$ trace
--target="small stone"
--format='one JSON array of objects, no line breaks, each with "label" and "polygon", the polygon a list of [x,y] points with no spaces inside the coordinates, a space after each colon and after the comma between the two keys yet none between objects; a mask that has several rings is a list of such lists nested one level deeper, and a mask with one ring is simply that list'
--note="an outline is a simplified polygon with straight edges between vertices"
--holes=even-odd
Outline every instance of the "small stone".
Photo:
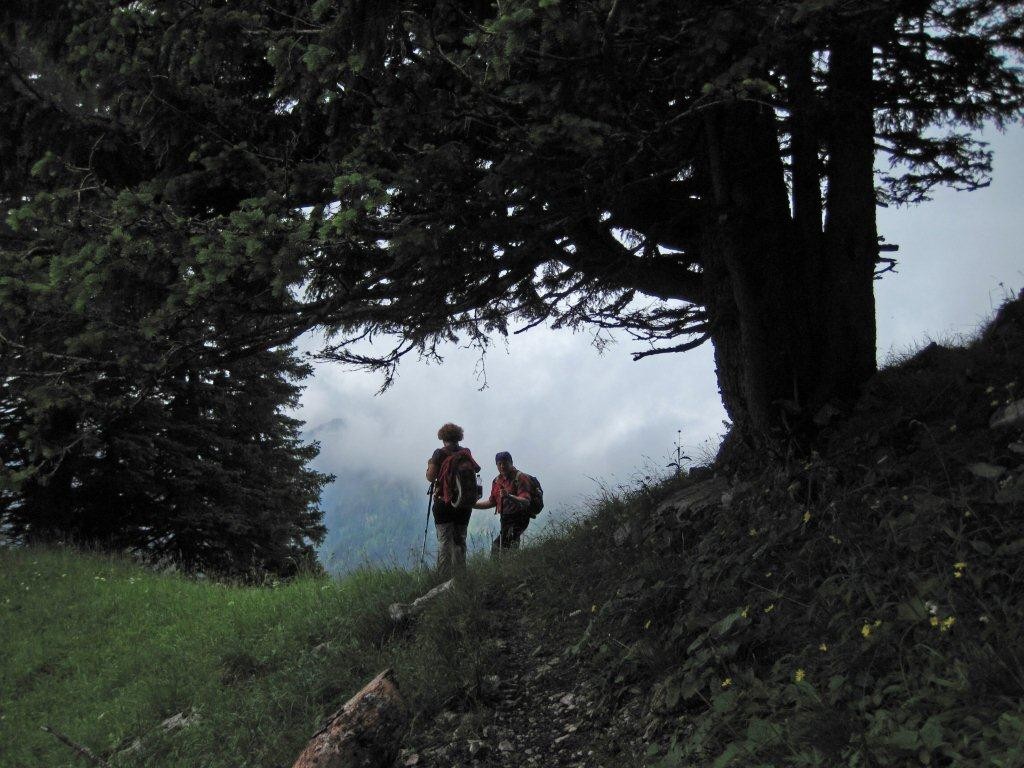
[{"label": "small stone", "polygon": [[471,759],[478,760],[486,758],[490,750],[489,746],[485,743],[479,740],[469,740],[467,743],[467,750]]},{"label": "small stone", "polygon": [[1024,472],[1007,481],[996,493],[994,499],[996,503],[1003,504],[1009,504],[1024,501]]},{"label": "small stone", "polygon": [[721,504],[724,508],[728,508],[735,502],[741,500],[752,492],[753,486],[750,482],[744,481],[736,483],[729,489],[722,493],[720,499]]},{"label": "small stone", "polygon": [[506,739],[499,742],[498,747],[499,751],[504,752],[510,752],[513,748],[512,743]]},{"label": "small stone", "polygon": [[1024,398],[1013,402],[994,413],[990,420],[989,426],[994,429],[999,428],[1011,427],[1024,424]]},{"label": "small stone", "polygon": [[966,466],[967,471],[977,477],[984,479],[998,479],[1007,471],[1004,467],[984,462],[978,462]]},{"label": "small stone", "polygon": [[417,753],[412,753],[411,755],[407,756],[403,762],[403,765],[409,767],[418,765],[420,762],[420,755]]},{"label": "small stone", "polygon": [[445,710],[438,715],[436,719],[441,726],[453,724],[460,719],[457,713],[450,710]]},{"label": "small stone", "polygon": [[1019,442],[1015,442],[1008,445],[1008,449],[1012,452],[1019,455],[1024,455],[1024,443]]}]

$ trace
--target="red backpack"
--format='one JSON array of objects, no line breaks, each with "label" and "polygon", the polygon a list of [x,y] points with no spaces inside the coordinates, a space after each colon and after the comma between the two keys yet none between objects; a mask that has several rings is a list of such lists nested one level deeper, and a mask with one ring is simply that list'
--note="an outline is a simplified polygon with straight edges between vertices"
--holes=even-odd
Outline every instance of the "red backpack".
[{"label": "red backpack", "polygon": [[474,460],[469,448],[459,448],[445,458],[440,467],[438,476],[439,484],[439,499],[458,509],[469,509],[482,497],[482,487],[479,481],[480,466]]}]

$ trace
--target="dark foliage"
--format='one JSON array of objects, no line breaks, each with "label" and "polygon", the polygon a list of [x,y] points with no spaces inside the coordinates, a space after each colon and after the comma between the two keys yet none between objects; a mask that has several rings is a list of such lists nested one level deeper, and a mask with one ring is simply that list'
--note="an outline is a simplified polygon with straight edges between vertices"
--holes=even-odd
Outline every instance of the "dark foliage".
[{"label": "dark foliage", "polygon": [[[55,538],[134,550],[152,560],[170,560],[210,572],[252,575],[268,570],[286,575],[315,562],[315,545],[324,535],[317,502],[327,476],[307,468],[318,448],[300,442],[299,423],[284,412],[297,404],[299,381],[311,372],[277,337],[273,319],[289,311],[294,272],[255,263],[262,254],[277,254],[278,223],[255,204],[240,202],[240,188],[263,180],[246,153],[228,153],[199,172],[171,173],[172,159],[196,133],[177,119],[136,132],[120,122],[107,103],[117,86],[93,71],[84,59],[128,73],[128,50],[110,51],[89,26],[107,17],[75,14],[60,4],[22,13],[8,8],[1,67],[10,124],[0,148],[5,154],[0,192],[7,219],[0,227],[0,453],[4,465],[0,499],[0,532],[20,542]],[[190,214],[219,208],[233,212],[229,220],[197,219]],[[105,5],[116,28],[120,13]]]},{"label": "dark foliage", "polygon": [[1024,575],[1024,429],[1020,424],[991,428],[989,419],[1019,398],[1024,360],[1024,303],[1023,298],[1005,306],[979,340],[964,348],[931,347],[872,378],[850,421],[830,427],[820,454],[770,467],[751,465],[737,476],[712,466],[709,479],[678,478],[609,498],[567,538],[545,542],[535,556],[558,566],[536,569],[520,588],[536,595],[526,611],[555,638],[576,629],[561,665],[577,664],[584,679],[600,679],[604,701],[590,717],[599,733],[615,729],[647,749],[648,764],[661,766],[820,765],[1013,765],[1022,761],[1024,648],[1019,629],[1024,613],[1020,580]]},{"label": "dark foliage", "polygon": [[[875,201],[914,202],[939,183],[971,189],[986,184],[991,157],[970,134],[983,123],[1019,117],[1024,93],[1018,66],[1024,5],[1018,0],[898,0],[711,3],[525,0],[505,3],[246,2],[84,2],[7,3],[0,17],[0,90],[5,106],[0,140],[3,282],[5,360],[58,387],[40,436],[7,433],[7,447],[53,462],[95,429],[77,420],[82,402],[130,402],[161,382],[203,380],[319,326],[335,335],[324,356],[388,371],[408,352],[436,355],[440,343],[461,337],[481,346],[520,323],[625,328],[656,351],[679,351],[713,340],[721,392],[739,439],[763,448],[787,434],[801,442],[823,404],[852,401],[875,370],[873,279],[890,264],[879,258]],[[395,334],[392,354],[363,356],[352,343],[379,334]],[[7,377],[9,419],[23,424],[32,405]],[[891,158],[893,173],[874,179],[876,150]],[[144,380],[117,380],[110,361]]]}]

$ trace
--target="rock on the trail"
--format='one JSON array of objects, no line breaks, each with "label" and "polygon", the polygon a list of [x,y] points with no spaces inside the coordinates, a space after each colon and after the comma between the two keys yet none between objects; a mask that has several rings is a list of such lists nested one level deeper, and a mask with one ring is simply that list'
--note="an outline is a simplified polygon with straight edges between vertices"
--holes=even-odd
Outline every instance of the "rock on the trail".
[{"label": "rock on the trail", "polygon": [[478,740],[469,740],[467,743],[467,751],[471,759],[477,760],[481,760],[487,757],[490,751],[490,747],[485,742]]},{"label": "rock on the trail", "polygon": [[1004,483],[996,493],[994,500],[1000,504],[1010,504],[1024,501],[1024,472],[1021,472]]},{"label": "rock on the trail", "polygon": [[1020,399],[1009,404],[994,413],[990,420],[989,426],[994,429],[1018,426],[1024,425],[1024,399]]},{"label": "rock on the trail", "polygon": [[1004,467],[985,462],[977,462],[966,466],[968,472],[977,477],[984,479],[999,479],[1007,471]]},{"label": "rock on the trail", "polygon": [[685,519],[691,511],[720,503],[722,494],[728,489],[728,484],[724,479],[712,478],[687,487],[669,496],[655,509],[654,516],[660,517],[672,512],[678,521]]}]

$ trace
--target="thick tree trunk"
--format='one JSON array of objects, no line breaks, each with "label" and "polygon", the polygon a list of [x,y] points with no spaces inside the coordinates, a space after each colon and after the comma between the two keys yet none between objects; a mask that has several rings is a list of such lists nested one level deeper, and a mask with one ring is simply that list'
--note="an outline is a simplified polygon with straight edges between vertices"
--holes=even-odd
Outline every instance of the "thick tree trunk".
[{"label": "thick tree trunk", "polygon": [[827,213],[823,232],[816,114],[818,104],[813,92],[808,52],[796,58],[790,76],[793,89],[793,212],[779,150],[779,128],[772,110],[748,103],[726,104],[708,115],[705,126],[708,152],[707,183],[713,205],[709,208],[703,245],[705,292],[714,326],[713,337],[720,390],[736,434],[747,443],[761,448],[785,436],[801,437],[813,429],[813,417],[825,403],[851,400],[875,370],[874,264],[877,253],[873,175],[873,141],[870,45],[846,41],[832,51],[830,78],[834,122],[829,133]]},{"label": "thick tree trunk", "polygon": [[773,441],[785,424],[787,412],[794,412],[814,374],[813,338],[807,314],[809,277],[808,259],[793,225],[778,142],[778,131],[772,111],[755,104],[737,103],[724,106],[709,116],[706,124],[709,165],[707,170],[713,199],[704,247],[708,305],[714,324],[713,338],[721,393],[735,430],[748,442],[760,446]]},{"label": "thick tree trunk", "polygon": [[874,271],[878,253],[874,175],[874,134],[872,88],[873,56],[871,43],[866,39],[842,39],[831,45],[829,87],[832,115],[828,152],[825,239],[825,249],[821,281],[824,296],[822,326],[827,332],[823,353],[821,381],[814,397],[818,403],[833,399],[852,400],[876,369],[876,338],[874,288]]}]

